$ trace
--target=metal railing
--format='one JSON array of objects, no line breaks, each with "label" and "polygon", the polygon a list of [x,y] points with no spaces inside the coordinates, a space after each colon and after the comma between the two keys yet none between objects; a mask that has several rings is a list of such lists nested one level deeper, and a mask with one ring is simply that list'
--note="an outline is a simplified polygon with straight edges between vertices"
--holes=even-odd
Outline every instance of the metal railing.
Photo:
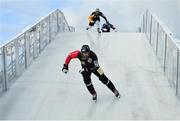
[{"label": "metal railing", "polygon": [[154,14],[149,10],[147,10],[145,14],[143,16],[143,21],[141,27],[141,32],[145,33],[153,49],[156,54],[158,61],[159,59],[160,65],[164,71],[166,76],[167,76],[170,86],[175,89],[176,93],[176,95],[179,95],[180,93],[180,49],[174,38],[173,39],[172,34],[170,31],[162,21]]},{"label": "metal railing", "polygon": [[15,38],[9,41],[0,47],[0,92],[7,90],[11,83],[18,77],[22,74],[24,70],[28,68],[33,60],[37,58],[38,56],[49,43],[55,38],[57,33],[60,32],[73,32],[75,31],[74,27],[68,25],[63,13],[57,9],[48,15],[44,17],[39,21],[28,29],[15,37]]}]

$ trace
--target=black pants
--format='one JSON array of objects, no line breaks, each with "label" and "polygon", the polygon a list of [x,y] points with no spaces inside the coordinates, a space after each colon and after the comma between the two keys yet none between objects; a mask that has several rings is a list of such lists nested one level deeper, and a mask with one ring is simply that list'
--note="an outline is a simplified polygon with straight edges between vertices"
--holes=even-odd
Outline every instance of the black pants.
[{"label": "black pants", "polygon": [[96,93],[96,92],[91,81],[91,73],[93,73],[98,77],[100,81],[104,84],[113,92],[116,90],[115,87],[111,81],[106,77],[101,68],[97,69],[97,70],[92,72],[88,71],[83,71],[82,74],[84,81],[85,84],[88,90],[92,95]]}]

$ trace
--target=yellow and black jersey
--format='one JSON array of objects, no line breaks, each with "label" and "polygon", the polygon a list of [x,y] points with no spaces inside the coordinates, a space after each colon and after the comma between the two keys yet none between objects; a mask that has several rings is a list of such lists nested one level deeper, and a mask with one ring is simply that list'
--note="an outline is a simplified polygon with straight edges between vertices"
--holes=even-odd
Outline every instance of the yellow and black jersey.
[{"label": "yellow and black jersey", "polygon": [[96,22],[94,21],[100,21],[100,16],[104,18],[106,22],[107,20],[103,13],[99,11],[95,11],[94,13],[93,11],[89,17],[89,19],[90,21],[88,22],[92,21]]}]

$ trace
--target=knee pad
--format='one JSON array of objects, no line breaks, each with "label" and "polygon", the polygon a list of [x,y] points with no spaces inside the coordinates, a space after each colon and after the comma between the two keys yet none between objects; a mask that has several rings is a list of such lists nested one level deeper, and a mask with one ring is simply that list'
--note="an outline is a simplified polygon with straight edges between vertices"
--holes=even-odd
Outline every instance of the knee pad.
[{"label": "knee pad", "polygon": [[92,85],[91,80],[91,78],[87,76],[85,78],[83,75],[83,79],[86,86],[88,86]]},{"label": "knee pad", "polygon": [[85,83],[87,87],[91,86],[92,85],[91,81],[90,83]]},{"label": "knee pad", "polygon": [[111,80],[103,80],[102,83],[106,85],[108,85],[110,81]]}]

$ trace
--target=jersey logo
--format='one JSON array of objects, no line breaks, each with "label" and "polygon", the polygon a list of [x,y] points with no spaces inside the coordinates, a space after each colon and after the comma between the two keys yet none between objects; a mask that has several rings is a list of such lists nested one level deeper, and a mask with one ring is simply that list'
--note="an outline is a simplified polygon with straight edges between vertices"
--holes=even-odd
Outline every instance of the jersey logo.
[{"label": "jersey logo", "polygon": [[88,58],[87,61],[88,63],[92,63],[92,58]]}]

